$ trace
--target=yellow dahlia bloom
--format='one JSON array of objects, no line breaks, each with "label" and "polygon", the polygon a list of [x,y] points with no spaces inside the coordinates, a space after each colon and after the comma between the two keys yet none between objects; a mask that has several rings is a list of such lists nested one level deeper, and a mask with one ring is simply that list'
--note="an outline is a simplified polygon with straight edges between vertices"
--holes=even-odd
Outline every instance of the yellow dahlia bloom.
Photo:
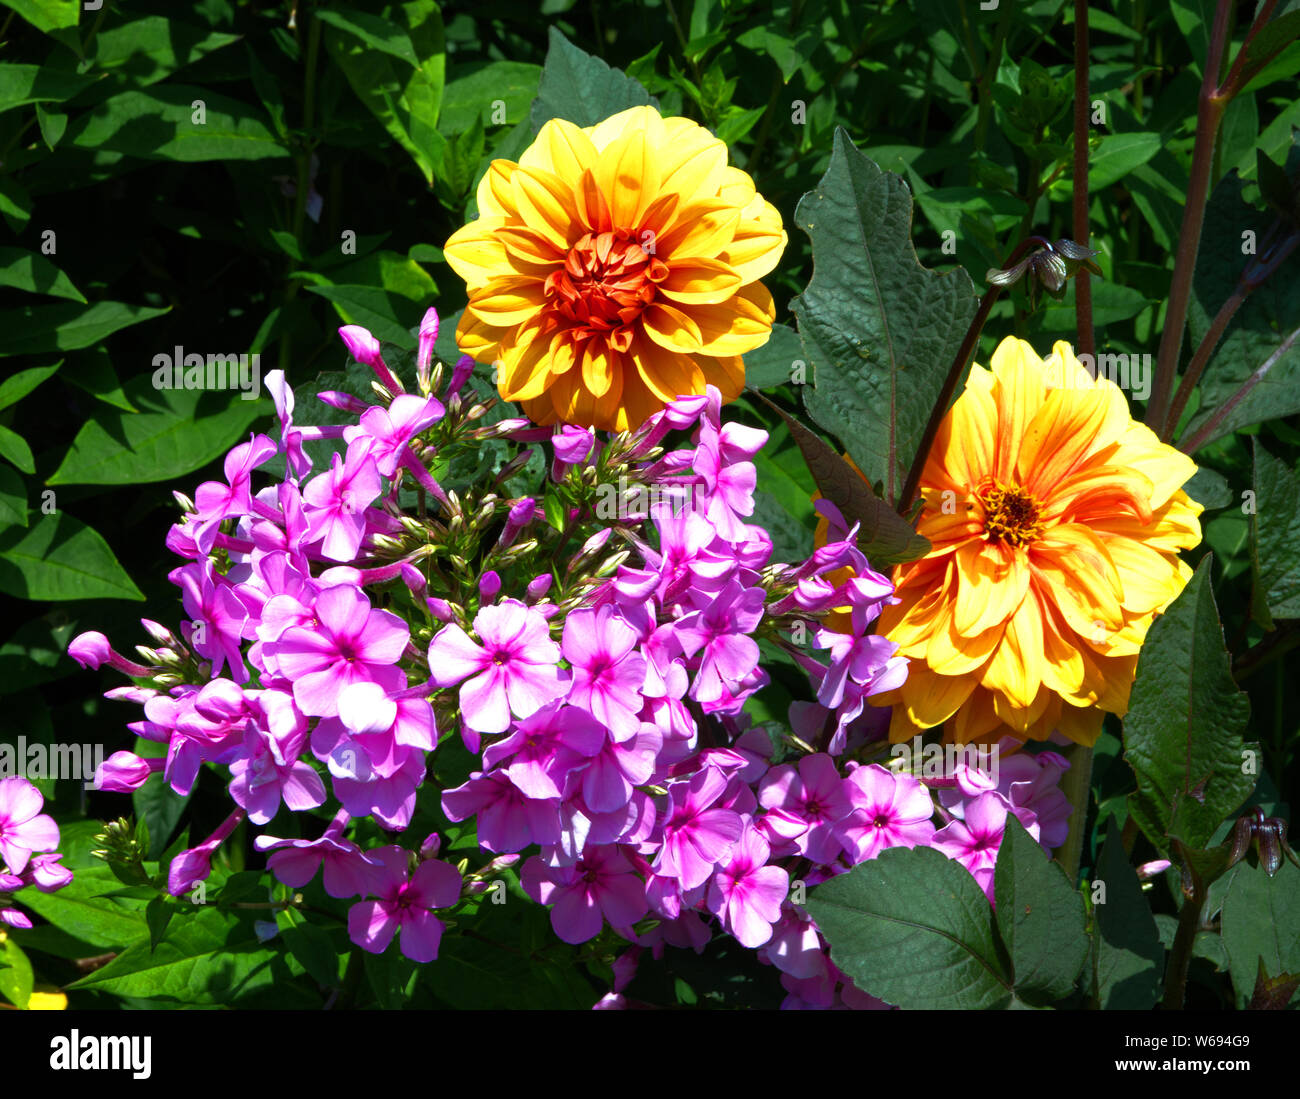
[{"label": "yellow dahlia bloom", "polygon": [[1192,574],[1177,552],[1200,543],[1199,506],[1179,488],[1196,471],[1192,461],[1131,418],[1124,393],[1104,376],[1094,380],[1063,341],[1044,362],[1026,342],[1009,337],[997,347],[989,370],[974,365],[967,385],[941,426],[920,481],[924,504],[917,529],[933,543],[925,558],[894,569],[899,603],[882,612],[878,629],[912,660],[906,685],[870,701],[893,706],[891,740],[902,741],[943,722],[947,740],[992,742],[1005,735],[1043,741],[1054,729],[1076,742],[1091,746],[1099,735],[1104,711],[1125,714],[1140,647],[1154,618],[1174,600]]},{"label": "yellow dahlia bloom", "polygon": [[446,260],[467,283],[469,301],[457,331],[458,345],[478,362],[497,364],[499,391],[541,425],[558,421],[613,430],[634,428],[679,395],[700,394],[712,382],[727,401],[740,394],[744,379],[743,355],[769,338],[775,314],[772,297],[758,280],[776,266],[787,240],[778,211],[758,194],[749,175],[727,164],[727,146],[696,123],[638,106],[585,129],[557,119],[548,121],[518,162],[494,160],[477,191],[478,219],[454,233],[445,246]]}]

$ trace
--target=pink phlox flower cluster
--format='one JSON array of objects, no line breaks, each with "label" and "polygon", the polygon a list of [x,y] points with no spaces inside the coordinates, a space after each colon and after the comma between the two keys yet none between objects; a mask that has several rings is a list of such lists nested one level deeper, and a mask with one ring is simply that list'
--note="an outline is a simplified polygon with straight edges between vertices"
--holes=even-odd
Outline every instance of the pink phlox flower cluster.
[{"label": "pink phlox flower cluster", "polygon": [[17,776],[0,779],[0,924],[19,929],[29,929],[33,926],[29,916],[11,904],[12,894],[33,885],[42,893],[52,893],[71,883],[74,874],[59,863],[62,857],[57,851],[60,841],[59,827],[51,816],[42,812],[44,800],[39,790],[25,778]]}]

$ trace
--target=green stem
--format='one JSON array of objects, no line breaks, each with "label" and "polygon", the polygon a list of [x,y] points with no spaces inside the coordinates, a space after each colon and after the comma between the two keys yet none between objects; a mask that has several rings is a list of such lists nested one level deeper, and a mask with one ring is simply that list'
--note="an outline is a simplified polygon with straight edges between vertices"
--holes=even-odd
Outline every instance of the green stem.
[{"label": "green stem", "polygon": [[1064,844],[1056,853],[1056,859],[1063,866],[1072,884],[1077,881],[1087,822],[1093,755],[1093,748],[1075,744],[1067,749],[1065,754],[1071,766],[1061,780],[1061,789],[1071,805],[1068,836]]},{"label": "green stem", "polygon": [[[1087,0],[1075,0],[1075,77],[1074,122],[1073,240],[1086,247],[1089,237],[1088,140],[1089,110],[1089,33]],[[1087,269],[1080,267],[1075,276],[1077,345],[1079,354],[1093,357],[1095,353],[1090,275]]]},{"label": "green stem", "polygon": [[[993,102],[992,87],[995,82],[1001,59],[1011,5],[1005,5],[1002,10],[994,35],[994,40],[984,67],[977,81],[976,90],[978,99],[976,128],[974,138],[976,154],[983,153],[992,116]],[[974,183],[975,159],[972,158],[971,166],[972,178]],[[969,24],[964,20],[969,40],[971,34]]]},{"label": "green stem", "polygon": [[108,4],[104,2],[101,6],[86,38],[81,47],[83,58],[87,54],[108,11]]},{"label": "green stem", "polygon": [[[311,184],[310,169],[313,144],[310,131],[313,124],[317,66],[321,39],[321,22],[311,17],[308,28],[308,43],[304,84],[303,123],[305,146],[297,155],[297,181],[292,229],[295,240],[302,244],[306,205]],[[285,326],[280,343],[279,368],[288,374],[292,355],[292,336],[288,321],[288,311],[298,292],[301,280],[288,278],[281,313]],[[295,262],[291,258],[289,263],[291,271]],[[305,15],[305,6],[300,15]]]},{"label": "green stem", "polygon": [[1219,92],[1217,83],[1234,7],[1234,0],[1218,0],[1199,99],[1196,133],[1186,204],[1184,210],[1162,337],[1159,349],[1153,390],[1146,412],[1146,424],[1164,439],[1168,407],[1181,350],[1193,277],[1207,203],[1214,148],[1227,101]]},{"label": "green stem", "polygon": [[1199,929],[1201,914],[1208,892],[1199,875],[1193,874],[1193,895],[1185,898],[1179,916],[1177,930],[1167,965],[1165,995],[1162,1005],[1164,1010],[1182,1010],[1185,1002],[1186,982],[1196,936]]}]

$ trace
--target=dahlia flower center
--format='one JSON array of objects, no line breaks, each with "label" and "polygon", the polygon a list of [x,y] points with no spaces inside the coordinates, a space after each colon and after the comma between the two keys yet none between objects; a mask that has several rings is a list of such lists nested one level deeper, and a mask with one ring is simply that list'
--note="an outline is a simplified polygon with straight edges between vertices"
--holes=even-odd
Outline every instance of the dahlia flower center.
[{"label": "dahlia flower center", "polygon": [[1003,541],[1015,546],[1022,546],[1039,538],[1042,534],[1039,503],[1028,493],[1018,487],[995,485],[980,493],[979,497],[985,508],[985,533],[990,541]]},{"label": "dahlia flower center", "polygon": [[551,273],[545,281],[545,293],[561,314],[576,327],[592,332],[607,333],[630,326],[655,298],[655,284],[668,276],[668,267],[645,249],[632,233],[624,229],[597,233],[588,232],[572,246],[563,267]]}]

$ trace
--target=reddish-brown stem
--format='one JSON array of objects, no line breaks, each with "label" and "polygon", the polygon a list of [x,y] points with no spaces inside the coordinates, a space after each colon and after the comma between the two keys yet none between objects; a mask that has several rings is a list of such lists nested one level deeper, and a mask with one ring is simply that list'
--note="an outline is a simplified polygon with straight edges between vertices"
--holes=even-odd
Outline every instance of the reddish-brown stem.
[{"label": "reddish-brown stem", "polygon": [[[995,284],[984,295],[950,367],[942,389],[934,404],[898,499],[897,510],[906,517],[917,494],[920,478],[930,450],[965,367],[973,352],[988,316],[1002,288]],[[1004,269],[1013,266],[1030,247],[1048,244],[1042,238],[1028,237],[1019,243],[1002,265]],[[1027,277],[1037,277],[1031,273]]]},{"label": "reddish-brown stem", "polygon": [[1208,196],[1215,143],[1227,100],[1219,93],[1218,79],[1235,4],[1233,0],[1218,0],[1199,99],[1196,134],[1186,203],[1180,233],[1163,332],[1159,349],[1153,392],[1146,413],[1146,424],[1163,438],[1173,383],[1181,350],[1190,294]]},{"label": "reddish-brown stem", "polygon": [[1282,358],[1300,338],[1300,327],[1291,332],[1260,366],[1246,380],[1233,396],[1221,406],[1215,412],[1197,431],[1188,438],[1179,442],[1178,448],[1188,455],[1192,455],[1211,438],[1218,427],[1257,385],[1261,382],[1278,360]]},{"label": "reddish-brown stem", "polygon": [[1243,282],[1239,282],[1233,293],[1224,303],[1200,342],[1170,406],[1165,429],[1161,434],[1162,441],[1168,442],[1175,431],[1191,395],[1226,328],[1254,287]]},{"label": "reddish-brown stem", "polygon": [[1231,68],[1220,89],[1220,94],[1228,101],[1239,92],[1242,82],[1242,72],[1246,56],[1253,39],[1270,19],[1277,4],[1277,0],[1267,0],[1260,7],[1248,31],[1244,41],[1232,64]]}]

